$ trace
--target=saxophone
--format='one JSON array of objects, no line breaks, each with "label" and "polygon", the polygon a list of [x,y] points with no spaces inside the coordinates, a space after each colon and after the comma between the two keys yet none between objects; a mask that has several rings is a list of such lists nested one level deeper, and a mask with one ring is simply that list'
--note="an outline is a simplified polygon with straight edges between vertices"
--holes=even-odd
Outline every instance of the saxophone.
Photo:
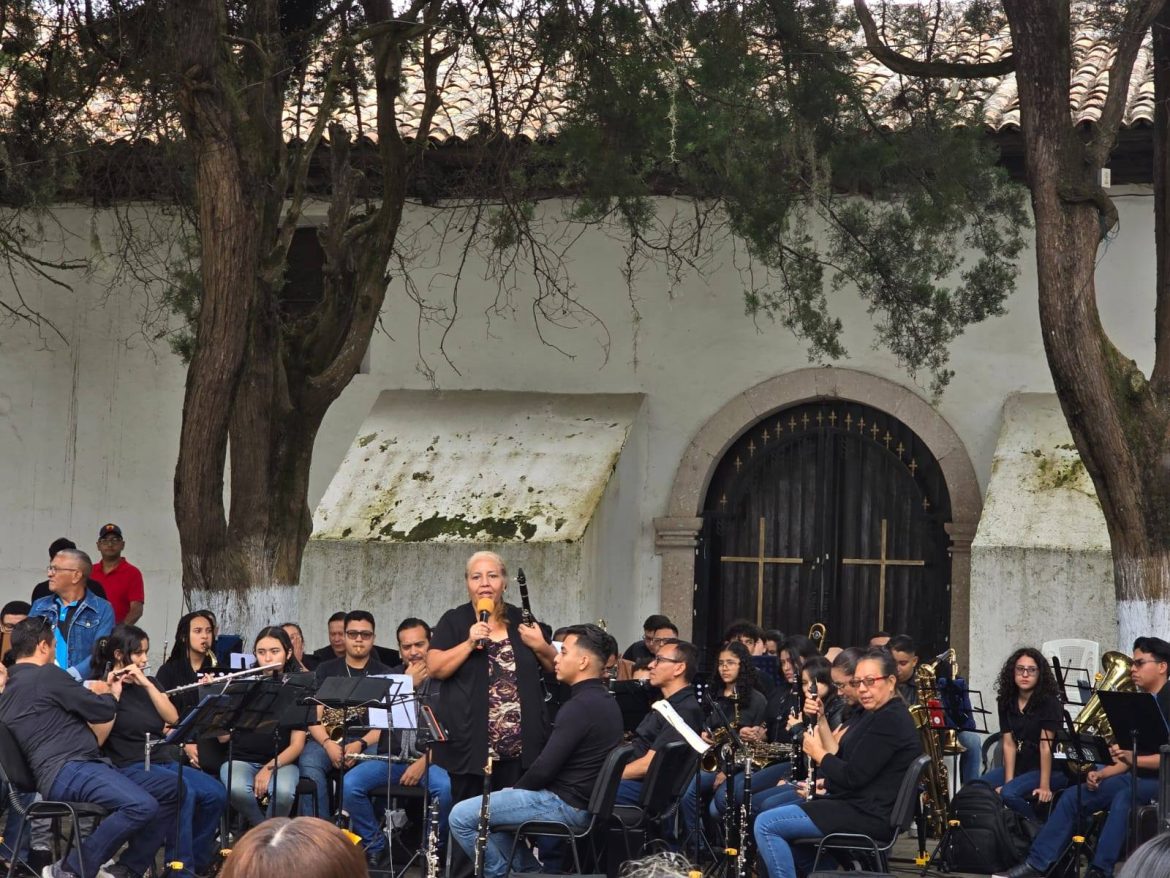
[{"label": "saxophone", "polygon": [[930,833],[935,837],[940,837],[945,829],[949,808],[949,776],[940,739],[932,724],[929,702],[937,699],[935,688],[935,674],[933,668],[919,665],[915,680],[919,703],[908,707],[918,732],[924,752],[931,760],[925,772],[925,788],[923,794],[923,817],[927,822]]}]

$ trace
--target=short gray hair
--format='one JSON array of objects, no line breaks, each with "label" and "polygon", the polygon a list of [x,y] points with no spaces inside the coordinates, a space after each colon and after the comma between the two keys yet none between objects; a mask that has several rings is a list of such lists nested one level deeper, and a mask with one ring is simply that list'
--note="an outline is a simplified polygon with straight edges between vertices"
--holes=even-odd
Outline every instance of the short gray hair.
[{"label": "short gray hair", "polygon": [[84,578],[88,578],[92,570],[92,562],[90,556],[85,552],[76,548],[66,548],[59,551],[56,556],[65,556],[72,559],[78,563]]}]

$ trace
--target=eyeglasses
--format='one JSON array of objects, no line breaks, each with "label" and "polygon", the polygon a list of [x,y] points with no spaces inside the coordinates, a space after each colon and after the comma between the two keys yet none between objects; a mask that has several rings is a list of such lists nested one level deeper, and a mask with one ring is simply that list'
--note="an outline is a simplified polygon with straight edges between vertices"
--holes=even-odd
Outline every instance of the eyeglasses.
[{"label": "eyeglasses", "polygon": [[372,630],[346,630],[344,634],[351,639],[360,640],[369,640],[373,639],[375,632]]},{"label": "eyeglasses", "polygon": [[738,667],[740,665],[740,661],[737,659],[732,660],[721,660],[717,661],[717,667],[722,668]]},{"label": "eyeglasses", "polygon": [[98,541],[99,544],[108,544],[119,543],[124,542],[123,538],[119,537],[106,537],[99,540]]},{"label": "eyeglasses", "polygon": [[849,687],[855,686],[855,682],[851,680],[844,682],[839,682],[833,681],[832,685],[839,691],[841,691]]},{"label": "eyeglasses", "polygon": [[46,569],[50,575],[62,572],[81,572],[80,568],[74,568],[60,567],[53,565],[49,565]]},{"label": "eyeglasses", "polygon": [[650,638],[646,641],[653,645],[661,646],[667,642],[668,640],[673,638],[653,637],[655,638]]},{"label": "eyeglasses", "polygon": [[1015,673],[1022,676],[1034,676],[1038,674],[1039,670],[1038,666],[1032,666],[1016,665],[1014,669]]},{"label": "eyeglasses", "polygon": [[871,688],[879,681],[889,680],[891,676],[869,676],[862,678],[855,678],[850,681],[851,685],[860,689],[867,689]]},{"label": "eyeglasses", "polygon": [[1147,664],[1154,664],[1163,663],[1162,661],[1155,658],[1148,658],[1144,659],[1135,659],[1131,662],[1133,666],[1139,668]]},{"label": "eyeglasses", "polygon": [[651,660],[650,664],[656,664],[662,662],[681,663],[685,663],[685,660],[674,657],[657,655]]}]

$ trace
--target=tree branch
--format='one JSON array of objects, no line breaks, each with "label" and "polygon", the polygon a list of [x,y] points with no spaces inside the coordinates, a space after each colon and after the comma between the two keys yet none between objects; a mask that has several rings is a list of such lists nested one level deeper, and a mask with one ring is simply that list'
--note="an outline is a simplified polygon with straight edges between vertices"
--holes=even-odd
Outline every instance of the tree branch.
[{"label": "tree branch", "polygon": [[910,58],[892,49],[884,42],[865,0],[854,0],[854,8],[859,18],[869,52],[880,62],[895,73],[911,76],[941,78],[974,79],[1005,75],[1015,70],[1015,57],[1009,54],[995,62],[971,63],[936,61],[924,62]]},{"label": "tree branch", "polygon": [[1128,102],[1129,88],[1134,62],[1146,34],[1166,0],[1142,0],[1129,8],[1118,36],[1116,50],[1108,75],[1108,89],[1101,115],[1092,138],[1086,148],[1086,157],[1091,168],[1095,170],[1104,166],[1113,148],[1118,130]]}]

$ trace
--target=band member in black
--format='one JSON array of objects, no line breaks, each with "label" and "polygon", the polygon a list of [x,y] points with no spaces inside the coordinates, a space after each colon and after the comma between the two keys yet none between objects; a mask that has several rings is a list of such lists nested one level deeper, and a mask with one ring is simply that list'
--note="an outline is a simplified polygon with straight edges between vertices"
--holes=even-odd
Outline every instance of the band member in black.
[{"label": "band member in black", "polygon": [[[146,632],[134,626],[118,625],[108,637],[98,639],[90,665],[99,671],[107,667],[121,676],[123,688],[114,725],[102,744],[103,753],[116,767],[133,780],[151,790],[149,784],[169,778],[178,783],[178,768],[181,752],[178,746],[158,745],[169,727],[179,720],[178,712],[153,678],[146,675],[150,645]],[[192,876],[209,872],[214,858],[216,833],[227,802],[227,790],[216,779],[192,767],[182,773],[182,795],[175,835],[167,838],[167,861],[183,863],[179,876]],[[150,770],[146,770],[146,747],[149,741],[155,742],[150,749]]]},{"label": "band member in black", "polygon": [[[448,729],[449,741],[435,748],[435,762],[449,772],[453,802],[483,794],[484,770],[490,751],[493,761],[491,780],[493,790],[513,785],[535,761],[547,738],[541,677],[542,670],[552,670],[557,652],[537,624],[522,625],[520,609],[503,602],[509,576],[501,556],[491,552],[477,552],[468,560],[465,576],[469,601],[446,612],[435,627],[426,662],[430,676],[442,682],[439,717]],[[458,878],[470,874],[471,862],[458,850],[452,850],[452,872]]]},{"label": "band member in black", "polygon": [[0,701],[0,720],[18,740],[36,779],[38,790],[46,800],[95,803],[110,811],[81,844],[86,868],[82,874],[76,852],[43,870],[44,878],[95,878],[102,867],[124,844],[129,845],[109,873],[140,877],[153,867],[155,853],[162,845],[168,828],[174,825],[178,797],[157,799],[104,761],[94,732],[105,733],[115,719],[124,684],[111,674],[108,681],[93,681],[84,686],[55,665],[55,635],[51,623],[39,615],[18,623],[12,631],[12,650],[15,660]]}]

